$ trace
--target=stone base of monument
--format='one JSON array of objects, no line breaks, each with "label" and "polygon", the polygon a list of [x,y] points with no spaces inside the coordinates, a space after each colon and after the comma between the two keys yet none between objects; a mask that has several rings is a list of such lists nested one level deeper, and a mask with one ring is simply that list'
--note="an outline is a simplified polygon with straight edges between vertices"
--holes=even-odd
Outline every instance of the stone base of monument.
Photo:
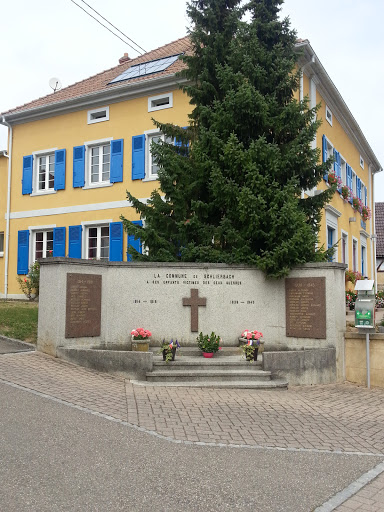
[{"label": "stone base of monument", "polygon": [[146,373],[152,370],[153,366],[153,352],[148,352],[132,351],[124,347],[115,346],[114,348],[102,346],[94,348],[57,347],[57,357],[76,364],[102,372],[125,378],[146,379]]},{"label": "stone base of monument", "polygon": [[139,385],[185,387],[245,388],[254,389],[287,389],[288,383],[286,379],[282,378],[275,379],[272,372],[263,370],[261,360],[250,363],[246,361],[242,350],[238,347],[226,347],[209,359],[204,358],[198,350],[190,348],[186,351],[181,349],[179,358],[169,366],[157,357],[153,357],[153,371],[146,372],[146,381],[131,381]]},{"label": "stone base of monument", "polygon": [[179,350],[177,358],[171,364],[164,362],[157,349],[152,352],[136,352],[128,350],[126,346],[103,346],[91,348],[58,347],[57,357],[76,364],[102,372],[128,379],[134,384],[156,386],[205,387],[231,388],[270,389],[287,389],[288,381],[283,378],[274,378],[273,372],[262,370],[262,360],[251,362],[246,361],[242,350],[238,347],[225,347],[211,359],[205,359],[197,348],[190,347]]},{"label": "stone base of monument", "polygon": [[263,368],[277,376],[285,378],[289,380],[290,385],[301,385],[326,384],[334,383],[336,380],[336,349],[332,347],[311,349],[307,348],[293,350],[283,346],[279,349],[275,347],[267,347],[263,354]]}]

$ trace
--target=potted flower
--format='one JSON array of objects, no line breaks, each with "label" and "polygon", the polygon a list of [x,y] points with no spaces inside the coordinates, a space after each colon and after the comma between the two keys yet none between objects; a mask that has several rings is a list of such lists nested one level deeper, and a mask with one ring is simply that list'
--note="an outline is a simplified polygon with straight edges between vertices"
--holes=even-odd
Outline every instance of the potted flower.
[{"label": "potted flower", "polygon": [[346,290],[346,305],[352,312],[355,308],[355,302],[357,297],[357,293],[356,292],[352,290],[348,290],[347,292]]},{"label": "potted flower", "polygon": [[213,332],[209,335],[208,334],[204,335],[201,331],[196,340],[199,348],[201,350],[204,357],[209,358],[213,357],[213,354],[219,350],[221,350],[221,347],[219,345],[222,341],[221,337],[217,335]]},{"label": "potted flower", "polygon": [[361,209],[361,215],[364,222],[365,222],[371,218],[371,211],[369,207],[364,205],[363,205]]},{"label": "potted flower", "polygon": [[132,341],[132,351],[139,351],[148,352],[149,348],[150,338],[152,334],[150,331],[143,328],[137,328],[131,331]]},{"label": "potted flower", "polygon": [[173,339],[172,338],[170,343],[166,342],[164,338],[163,340],[160,349],[160,354],[161,352],[163,356],[163,360],[167,363],[175,360],[175,357],[177,348],[180,348],[180,345],[177,339],[174,343]]},{"label": "potted flower", "polygon": [[242,343],[242,348],[245,354],[247,362],[252,360],[257,361],[259,349],[264,342],[260,338],[264,337],[262,333],[256,330],[250,331],[246,329],[242,333],[239,339],[240,343]]},{"label": "potted flower", "polygon": [[352,200],[352,206],[355,211],[361,212],[361,210],[362,206],[361,201],[358,197],[353,197]]},{"label": "potted flower", "polygon": [[345,186],[342,186],[340,191],[342,196],[343,200],[347,201],[350,199],[351,195],[351,190],[347,185],[343,185]]},{"label": "potted flower", "polygon": [[332,171],[331,170],[328,174],[328,183],[331,185],[337,185],[339,188],[341,184],[342,183],[340,178]]},{"label": "potted flower", "polygon": [[379,333],[384,333],[384,317],[379,324],[378,329]]}]

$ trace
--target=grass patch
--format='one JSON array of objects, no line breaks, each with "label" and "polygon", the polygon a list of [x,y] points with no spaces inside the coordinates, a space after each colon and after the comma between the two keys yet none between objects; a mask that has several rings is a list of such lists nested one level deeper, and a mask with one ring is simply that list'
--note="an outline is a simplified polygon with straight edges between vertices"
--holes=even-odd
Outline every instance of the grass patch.
[{"label": "grass patch", "polygon": [[1,335],[32,343],[36,343],[37,337],[38,309],[38,303],[31,302],[11,301],[0,301],[0,335]]}]

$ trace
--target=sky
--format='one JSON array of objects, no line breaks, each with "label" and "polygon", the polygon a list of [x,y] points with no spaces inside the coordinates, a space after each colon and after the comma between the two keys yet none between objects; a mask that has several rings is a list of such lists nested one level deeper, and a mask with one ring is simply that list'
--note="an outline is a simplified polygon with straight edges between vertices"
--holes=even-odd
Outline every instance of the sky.
[{"label": "sky", "polygon": [[[48,83],[50,78],[58,77],[64,87],[117,65],[120,57],[126,52],[132,57],[139,55],[85,13],[70,0],[20,0],[12,2],[8,0],[1,7],[2,20],[0,34],[1,63],[0,68],[0,113],[52,92]],[[353,114],[380,163],[384,167],[384,102],[382,93],[384,80],[384,39],[382,25],[384,17],[384,0],[376,0],[334,0],[285,0],[281,15],[289,17],[298,37],[309,40],[312,47]],[[186,0],[142,0],[138,3],[131,0],[86,0],[89,4],[118,28],[147,51],[163,45],[186,35],[186,28],[189,23],[186,13]],[[384,171],[376,176],[375,201],[384,201]],[[6,149],[6,129],[0,125],[0,149]],[[75,2],[96,16],[81,0]]]}]

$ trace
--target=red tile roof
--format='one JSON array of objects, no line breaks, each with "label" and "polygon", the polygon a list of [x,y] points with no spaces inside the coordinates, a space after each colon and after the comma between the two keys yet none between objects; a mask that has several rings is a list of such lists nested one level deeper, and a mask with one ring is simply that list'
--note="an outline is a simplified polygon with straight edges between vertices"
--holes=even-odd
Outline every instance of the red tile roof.
[{"label": "red tile roof", "polygon": [[[183,53],[190,53],[192,48],[189,37],[187,36],[156,49],[136,58],[124,62],[110,69],[69,86],[61,90],[12,109],[3,113],[4,115],[18,113],[42,106],[51,105],[64,101],[80,97],[94,92],[105,91],[121,86],[123,82],[119,82],[108,85],[110,81],[118,76],[131,66],[141,63]],[[163,71],[146,76],[130,79],[130,83],[143,81],[157,77],[171,75],[184,68],[184,64],[180,61],[176,61],[170,67]]]},{"label": "red tile roof", "polygon": [[384,202],[375,203],[375,225],[377,238],[376,247],[376,257],[380,257],[380,258],[384,257]]}]

